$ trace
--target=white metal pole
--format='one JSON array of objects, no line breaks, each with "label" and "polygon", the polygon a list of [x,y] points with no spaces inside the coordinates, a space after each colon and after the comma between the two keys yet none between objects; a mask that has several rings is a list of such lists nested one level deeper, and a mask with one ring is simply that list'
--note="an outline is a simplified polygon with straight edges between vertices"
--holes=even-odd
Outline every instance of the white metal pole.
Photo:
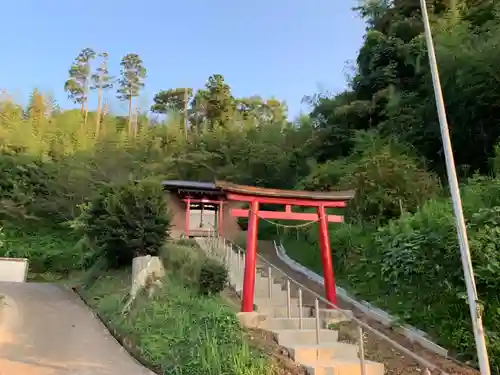
[{"label": "white metal pole", "polygon": [[457,229],[464,275],[467,291],[469,308],[473,327],[480,371],[482,375],[491,375],[486,346],[481,314],[479,310],[477,293],[471,259],[459,188],[451,142],[449,132],[445,107],[442,92],[430,25],[426,2],[425,0],[420,0],[430,67],[431,71],[437,109],[440,126],[448,179],[456,222]]}]

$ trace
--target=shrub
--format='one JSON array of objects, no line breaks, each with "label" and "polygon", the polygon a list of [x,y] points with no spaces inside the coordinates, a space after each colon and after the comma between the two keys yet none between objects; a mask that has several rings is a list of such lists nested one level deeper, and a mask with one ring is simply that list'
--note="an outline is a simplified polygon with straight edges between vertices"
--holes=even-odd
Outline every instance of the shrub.
[{"label": "shrub", "polygon": [[202,260],[205,256],[197,246],[197,243],[191,246],[183,245],[184,241],[178,241],[176,242],[168,242],[163,248],[161,253],[163,262],[169,274],[176,276],[180,280],[187,286],[191,288],[195,288],[197,287]]},{"label": "shrub", "polygon": [[212,259],[206,259],[203,263],[200,268],[199,277],[199,292],[203,295],[215,295],[220,293],[224,288],[228,280],[228,274],[227,270],[224,265],[219,262]]},{"label": "shrub", "polygon": [[44,163],[41,159],[25,155],[10,154],[3,152],[0,155],[0,200],[2,204],[0,208],[0,217],[7,220],[18,219],[32,218],[36,215],[43,215],[45,212],[43,208],[45,202],[52,196],[52,192],[48,187],[50,182],[54,177],[49,163]]},{"label": "shrub", "polygon": [[82,268],[83,264],[82,262],[84,254],[78,249],[74,247],[74,241],[77,239],[72,232],[62,229],[49,228],[39,225],[35,226],[23,225],[17,222],[11,223],[7,222],[0,236],[2,243],[0,250],[0,256],[25,258],[29,258],[29,267],[30,277],[37,275],[49,273],[60,276],[66,275],[73,270]]},{"label": "shrub", "polygon": [[356,143],[350,158],[332,161],[315,166],[310,175],[303,180],[299,186],[310,189],[323,190],[330,190],[334,187],[356,189],[356,194],[353,200],[348,203],[348,218],[352,221],[372,222],[378,225],[387,223],[389,220],[400,217],[404,212],[415,212],[422,203],[438,194],[440,187],[436,176],[422,167],[419,159],[408,154],[408,149],[394,141],[385,139],[372,132],[359,132],[356,139]]},{"label": "shrub", "polygon": [[151,255],[156,256],[168,235],[170,227],[170,217],[167,208],[163,190],[160,184],[149,181],[131,182],[121,185],[108,185],[101,189],[100,194],[88,205],[83,207],[81,216],[77,220],[78,226],[96,247],[103,252],[110,267],[118,267],[130,264],[133,258],[137,256]]},{"label": "shrub", "polygon": [[[428,332],[444,346],[455,349],[461,358],[470,359],[475,358],[475,348],[462,268],[455,224],[449,200],[437,200],[428,202],[417,214],[402,218],[377,233],[376,237],[377,247],[382,254],[379,262],[381,270],[380,277],[386,293],[396,300],[402,301],[396,309],[395,304],[391,305],[395,312],[410,323]],[[493,367],[499,366],[500,345],[497,335],[500,330],[500,302],[497,291],[500,286],[498,279],[500,272],[500,207],[481,208],[468,219],[468,230],[471,253],[480,305],[484,308],[483,318],[488,337],[488,346]]]}]

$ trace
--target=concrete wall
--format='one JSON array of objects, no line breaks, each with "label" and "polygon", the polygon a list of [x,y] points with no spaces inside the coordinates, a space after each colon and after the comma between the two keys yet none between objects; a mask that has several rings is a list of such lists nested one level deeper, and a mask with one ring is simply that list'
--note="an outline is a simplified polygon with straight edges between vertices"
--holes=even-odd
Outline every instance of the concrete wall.
[{"label": "concrete wall", "polygon": [[0,282],[26,282],[28,270],[28,260],[23,258],[0,258]]}]

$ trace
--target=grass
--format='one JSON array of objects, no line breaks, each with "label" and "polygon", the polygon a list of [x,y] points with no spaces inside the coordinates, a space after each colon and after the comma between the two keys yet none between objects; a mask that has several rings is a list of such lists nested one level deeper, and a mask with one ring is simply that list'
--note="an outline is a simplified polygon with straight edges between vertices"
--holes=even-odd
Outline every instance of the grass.
[{"label": "grass", "polygon": [[138,298],[129,316],[122,316],[121,312],[130,286],[130,270],[108,272],[83,291],[84,297],[92,308],[96,310],[117,333],[135,346],[140,356],[164,374],[183,375],[268,375],[277,373],[275,367],[264,356],[249,345],[247,333],[241,328],[235,315],[221,297],[208,297],[197,294],[196,277],[199,261],[202,257],[197,249],[187,244],[183,246],[171,245],[166,248],[165,261],[167,274],[162,291],[150,301],[145,297]]},{"label": "grass", "polygon": [[70,274],[72,270],[78,270],[82,266],[84,259],[83,254],[79,253],[75,246],[77,239],[70,230],[50,228],[42,226],[37,226],[17,225],[13,223],[9,223],[4,226],[2,239],[3,245],[0,249],[0,256],[26,258],[29,260],[29,268],[28,279],[32,281],[45,281],[52,282],[66,280],[71,276]]}]

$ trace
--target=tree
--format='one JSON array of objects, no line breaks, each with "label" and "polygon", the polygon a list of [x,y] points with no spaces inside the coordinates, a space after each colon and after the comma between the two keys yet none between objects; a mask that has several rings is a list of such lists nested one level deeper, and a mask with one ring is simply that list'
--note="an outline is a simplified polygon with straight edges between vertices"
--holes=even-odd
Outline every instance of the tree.
[{"label": "tree", "polygon": [[45,117],[48,113],[48,106],[46,100],[43,95],[38,89],[34,89],[30,96],[26,112],[28,118],[35,124],[39,124]]},{"label": "tree", "polygon": [[275,99],[263,100],[259,95],[246,98],[240,98],[235,100],[236,110],[243,120],[249,120],[253,121],[255,126],[259,126],[271,122],[284,122],[286,119],[286,108],[285,104]]},{"label": "tree", "polygon": [[[350,81],[349,89],[333,97],[322,98],[313,105],[312,117],[320,139],[317,158],[321,161],[349,155],[353,144],[353,137],[358,130],[378,129],[383,136],[394,138],[416,148],[434,170],[444,176],[444,161],[434,101],[428,99],[433,96],[419,0],[374,0],[364,2],[357,9],[367,22],[367,31],[356,61],[355,75]],[[455,161],[462,172],[488,171],[494,147],[500,133],[497,119],[494,114],[498,101],[495,87],[498,80],[495,68],[497,64],[500,25],[494,18],[493,0],[434,0],[428,2],[432,21],[443,92],[449,114],[450,130],[455,151]],[[475,147],[470,147],[472,140]]]},{"label": "tree", "polygon": [[108,184],[101,187],[99,194],[84,209],[80,216],[75,220],[76,228],[102,252],[111,267],[121,267],[130,265],[134,257],[149,255],[156,256],[169,234],[171,219],[166,203],[162,186],[157,182],[143,180],[118,184]]},{"label": "tree", "polygon": [[15,121],[19,121],[23,118],[24,112],[23,108],[19,105],[15,103],[11,96],[4,90],[0,89],[0,127],[4,127],[6,123],[14,122]]},{"label": "tree", "polygon": [[167,114],[169,111],[182,112],[185,110],[186,103],[186,99],[189,101],[193,94],[193,88],[175,88],[173,89],[163,90],[159,92],[155,95],[153,99],[154,103],[151,107],[151,111],[156,113]]},{"label": "tree", "polygon": [[91,71],[91,60],[95,58],[96,54],[94,50],[90,48],[84,48],[75,59],[69,70],[69,77],[64,86],[64,90],[68,93],[68,97],[76,104],[80,104],[82,114],[84,114],[84,123],[83,127],[86,128],[88,113],[88,95]]},{"label": "tree", "polygon": [[188,104],[193,94],[193,88],[176,88],[174,89],[170,89],[165,91],[161,91],[156,94],[153,99],[154,103],[151,107],[151,111],[155,113],[166,114],[170,112],[182,113],[184,126],[184,131],[187,137],[188,129],[187,117],[188,115],[187,111],[188,107]]},{"label": "tree", "polygon": [[217,124],[226,127],[229,122],[233,117],[235,109],[235,101],[232,95],[230,86],[226,84],[223,75],[215,74],[209,77],[204,89],[198,90],[191,104],[191,111],[194,123],[198,125],[206,123],[213,127]]},{"label": "tree", "polygon": [[97,112],[96,119],[95,137],[97,138],[99,135],[100,129],[102,108],[101,107],[103,92],[104,90],[112,88],[113,84],[113,77],[109,76],[108,65],[108,54],[105,52],[99,54],[100,59],[101,57],[101,62],[95,73],[92,76],[93,85],[90,89],[97,90],[98,94]]},{"label": "tree", "polygon": [[145,85],[144,81],[146,77],[147,73],[146,69],[144,68],[142,59],[136,54],[132,53],[124,56],[121,62],[121,77],[118,81],[119,86],[117,91],[119,100],[128,101],[129,110],[128,129],[129,135],[132,135],[132,108],[133,98],[138,96],[141,90]]}]

